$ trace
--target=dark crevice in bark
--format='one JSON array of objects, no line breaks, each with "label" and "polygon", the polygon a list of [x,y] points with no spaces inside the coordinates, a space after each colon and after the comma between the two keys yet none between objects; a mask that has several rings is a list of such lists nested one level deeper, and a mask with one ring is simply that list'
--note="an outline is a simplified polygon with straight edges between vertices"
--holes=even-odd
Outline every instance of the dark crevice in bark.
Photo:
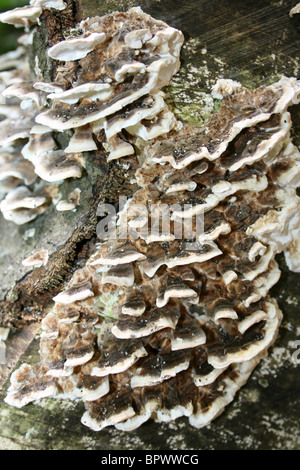
[{"label": "dark crevice in bark", "polygon": [[[59,247],[50,257],[47,265],[34,270],[27,274],[14,285],[7,294],[4,300],[0,302],[0,325],[6,327],[21,328],[32,322],[40,321],[53,303],[52,298],[62,287],[62,283],[68,279],[76,267],[80,266],[89,255],[89,246],[96,235],[96,229],[98,218],[96,214],[99,202],[115,204],[121,190],[123,195],[130,195],[135,188],[125,179],[125,170],[115,162],[107,163],[106,156],[103,152],[90,152],[88,156],[88,164],[89,170],[84,177],[88,178],[93,188],[92,197],[88,204],[89,209],[77,224],[71,236],[65,244]],[[47,49],[58,42],[63,40],[82,18],[81,9],[81,0],[66,0],[67,8],[62,11],[50,9],[45,9],[40,19],[40,24],[34,34],[33,46],[27,51],[33,79],[42,79],[46,81],[53,81],[57,75],[57,67],[62,64],[47,57]],[[36,77],[37,71],[42,74],[42,77]],[[73,64],[76,70],[77,62]]]},{"label": "dark crevice in bark", "polygon": [[28,53],[29,57],[30,67],[34,76],[37,65],[43,75],[43,80],[51,82],[55,78],[57,66],[62,65],[57,61],[50,59],[46,53],[46,49],[63,40],[64,40],[66,34],[80,22],[82,18],[81,10],[79,4],[79,0],[67,0],[67,9],[60,11],[51,9],[45,9],[40,18],[40,26],[36,29],[32,46]]},{"label": "dark crevice in bark", "polygon": [[89,244],[96,238],[96,229],[98,221],[97,210],[99,203],[116,204],[120,193],[125,196],[130,196],[136,188],[129,183],[128,171],[114,163],[106,163],[105,155],[102,159],[101,169],[103,173],[102,177],[99,176],[93,187],[94,198],[90,201],[89,210],[78,223],[72,235],[67,242],[56,251],[49,259],[47,265],[34,270],[18,281],[0,304],[0,326],[20,328],[29,323],[42,320],[49,307],[53,304],[52,299],[62,287],[62,283],[67,280],[76,268],[81,266],[90,254]]}]

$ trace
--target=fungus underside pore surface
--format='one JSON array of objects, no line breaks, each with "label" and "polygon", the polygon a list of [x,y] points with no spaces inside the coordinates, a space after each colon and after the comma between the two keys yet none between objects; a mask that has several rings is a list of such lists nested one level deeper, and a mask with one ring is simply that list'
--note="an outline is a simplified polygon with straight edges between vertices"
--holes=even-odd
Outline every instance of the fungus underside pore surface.
[{"label": "fungus underside pore surface", "polygon": [[[34,220],[59,217],[60,211],[78,215],[77,227],[55,251],[49,243],[22,263],[33,267],[6,295],[1,304],[0,317],[2,327],[19,328],[41,320],[39,359],[30,364],[24,363],[13,372],[5,401],[18,408],[36,400],[55,397],[84,403],[82,423],[97,432],[111,426],[122,431],[133,431],[150,419],[165,424],[185,416],[196,429],[206,426],[221,413],[276,341],[282,318],[280,307],[270,293],[280,277],[277,254],[284,253],[287,265],[293,272],[299,272],[299,200],[300,156],[292,138],[291,107],[299,102],[300,85],[296,79],[285,77],[251,92],[235,80],[221,79],[213,86],[210,107],[220,110],[195,127],[193,120],[182,124],[180,112],[172,111],[172,101],[163,92],[180,71],[180,54],[183,43],[182,33],[136,8],[78,22],[70,1],[50,8],[40,0],[32,0],[30,8],[40,8],[40,25],[30,24],[35,39],[49,31],[47,56],[43,57],[30,47],[30,37],[24,38],[10,71],[3,69],[3,110],[0,185],[3,196],[1,208],[4,218],[22,228]],[[116,238],[99,236],[100,204],[111,204],[116,211]],[[192,229],[192,236],[178,237],[178,227]],[[58,14],[63,16],[63,29],[54,26]],[[117,205],[119,196],[128,197],[125,206]],[[166,228],[159,219],[162,213],[170,222]],[[25,59],[28,46],[31,50],[29,69]],[[196,230],[199,218],[203,222],[200,233]],[[27,228],[23,235],[32,238]]]}]

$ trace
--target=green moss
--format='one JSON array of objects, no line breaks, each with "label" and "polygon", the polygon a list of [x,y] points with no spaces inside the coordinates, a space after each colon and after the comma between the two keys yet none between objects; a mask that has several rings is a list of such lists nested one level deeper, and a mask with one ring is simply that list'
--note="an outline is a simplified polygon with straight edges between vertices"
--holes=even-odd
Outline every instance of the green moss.
[{"label": "green moss", "polygon": [[117,311],[119,308],[119,293],[109,294],[111,293],[103,293],[102,295],[98,296],[98,297],[95,304],[94,303],[94,307],[99,314],[99,315],[103,317],[109,321],[114,321],[116,320],[118,316]]}]

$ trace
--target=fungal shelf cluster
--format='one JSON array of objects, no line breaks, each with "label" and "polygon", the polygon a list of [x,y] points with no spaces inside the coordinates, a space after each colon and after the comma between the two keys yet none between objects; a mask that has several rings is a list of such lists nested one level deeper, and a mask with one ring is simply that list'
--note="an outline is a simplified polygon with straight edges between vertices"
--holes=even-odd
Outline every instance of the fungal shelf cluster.
[{"label": "fungal shelf cluster", "polygon": [[[163,90],[178,70],[183,36],[181,32],[151,17],[138,8],[83,20],[60,42],[48,48],[48,59],[59,62],[53,83],[43,81],[37,61],[34,81],[25,60],[26,49],[45,9],[65,10],[63,0],[31,0],[30,5],[0,15],[1,20],[28,29],[19,48],[0,59],[2,91],[0,133],[0,190],[2,194],[1,210],[5,219],[21,224],[32,221],[52,204],[56,186],[61,180],[81,177],[85,155],[100,148],[105,150],[108,160],[118,165],[122,162],[135,170],[134,182],[138,188],[117,215],[116,236],[98,241],[96,250],[54,299],[53,307],[42,320],[39,364],[24,364],[12,374],[6,402],[17,407],[45,397],[82,400],[86,408],[81,422],[97,432],[109,425],[126,432],[135,429],[151,418],[164,423],[186,415],[191,425],[200,428],[211,422],[228,404],[276,339],[282,316],[280,309],[269,293],[281,275],[274,255],[284,251],[289,269],[300,271],[299,212],[300,155],[291,138],[291,118],[288,108],[300,101],[300,83],[294,78],[283,77],[276,83],[250,91],[232,80],[219,79],[211,93],[222,101],[220,109],[201,129],[178,122],[166,103]],[[79,191],[60,203],[61,210],[73,210],[79,203]],[[61,149],[59,135],[62,131],[69,136],[68,146]],[[177,237],[178,226],[189,229],[188,236]],[[195,230],[199,216],[203,216],[203,231]],[[38,261],[47,264],[47,253]],[[162,218],[170,223],[166,226],[160,222]]]}]

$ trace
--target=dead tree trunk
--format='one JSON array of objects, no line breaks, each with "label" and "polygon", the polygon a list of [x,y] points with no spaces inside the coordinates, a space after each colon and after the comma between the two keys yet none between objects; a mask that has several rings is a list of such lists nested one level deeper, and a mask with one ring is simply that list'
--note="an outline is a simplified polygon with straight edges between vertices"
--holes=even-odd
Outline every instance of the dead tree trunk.
[{"label": "dead tree trunk", "polygon": [[[142,0],[135,2],[128,0],[65,0],[68,6],[63,12],[48,10],[43,15],[28,56],[33,75],[37,59],[45,81],[52,81],[58,66],[56,61],[50,61],[46,54],[47,48],[62,40],[66,32],[73,28],[83,18],[102,15],[117,10],[124,11],[133,6],[141,6],[145,12],[183,31],[186,40],[182,54],[182,67],[168,90],[168,100],[178,118],[200,126],[214,110],[210,94],[210,87],[218,77],[226,77],[241,81],[243,85],[252,88],[275,81],[282,73],[293,77],[298,71],[297,59],[299,40],[296,17],[290,18],[289,11],[295,5],[292,0],[277,3],[254,0],[250,2],[192,0],[185,2],[170,0]],[[11,327],[13,331],[8,341],[7,362],[0,370],[0,385],[4,383],[21,355],[28,361],[34,360],[38,346],[33,340],[39,329],[38,324],[52,304],[52,299],[77,268],[83,265],[96,241],[97,209],[100,202],[117,204],[119,195],[130,196],[136,189],[130,182],[130,174],[113,162],[107,164],[105,152],[95,151],[86,161],[84,177],[78,182],[65,181],[59,190],[65,195],[79,185],[82,194],[80,207],[76,212],[59,213],[53,208],[26,226],[17,227],[1,218],[0,225],[0,242],[2,254],[0,258],[0,326]],[[188,427],[163,428],[163,436],[159,438],[155,422],[135,433],[136,441],[131,441],[113,431],[104,432],[100,438],[80,425],[78,417],[81,413],[73,403],[61,412],[59,405],[30,407],[25,412],[7,407],[2,401],[7,385],[3,386],[0,407],[0,448],[35,449],[81,449],[136,448],[159,449],[176,448],[247,448],[247,438],[250,427],[254,433],[253,446],[259,448],[274,448],[280,444],[296,448],[299,444],[299,432],[292,427],[296,406],[287,409],[279,398],[289,384],[299,388],[299,378],[291,364],[287,368],[278,363],[276,373],[278,380],[271,376],[266,386],[263,373],[254,377],[232,414],[230,424],[220,421],[219,436],[211,436],[209,429],[201,433]],[[298,275],[286,272],[278,291],[278,297],[297,299],[289,311],[289,322],[296,316],[299,295],[297,289]],[[31,253],[47,247],[50,255],[48,264],[32,271],[23,267],[21,261]],[[273,422],[282,420],[285,435],[256,432],[256,423],[263,412]],[[256,395],[264,395],[263,409],[251,410]],[[295,338],[286,332],[283,347]],[[291,397],[299,411],[299,397]],[[245,419],[239,420],[238,415],[242,409]],[[297,129],[300,125],[299,115],[295,123]],[[274,406],[278,414],[274,415]]]}]

